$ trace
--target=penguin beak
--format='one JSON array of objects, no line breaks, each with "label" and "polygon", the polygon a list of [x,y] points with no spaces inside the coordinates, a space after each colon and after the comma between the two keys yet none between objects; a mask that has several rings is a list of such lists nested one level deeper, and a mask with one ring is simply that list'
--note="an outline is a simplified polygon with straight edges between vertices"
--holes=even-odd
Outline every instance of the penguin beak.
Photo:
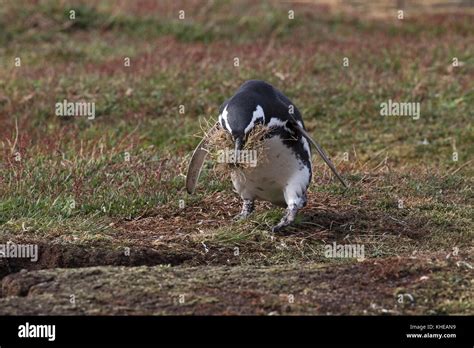
[{"label": "penguin beak", "polygon": [[238,163],[237,162],[238,153],[241,149],[242,150],[244,142],[243,141],[243,137],[237,137],[235,140],[234,160],[234,164]]}]

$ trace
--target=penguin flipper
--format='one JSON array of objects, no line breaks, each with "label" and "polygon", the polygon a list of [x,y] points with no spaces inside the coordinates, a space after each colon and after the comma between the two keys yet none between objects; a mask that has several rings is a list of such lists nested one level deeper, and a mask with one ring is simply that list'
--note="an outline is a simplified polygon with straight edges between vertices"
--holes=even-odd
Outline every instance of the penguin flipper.
[{"label": "penguin flipper", "polygon": [[208,134],[212,132],[217,127],[216,123],[211,129],[203,138],[197,146],[194,151],[190,162],[188,168],[186,178],[186,189],[189,194],[194,193],[200,174],[203,164],[208,152],[205,148],[207,144],[208,140]]},{"label": "penguin flipper", "polygon": [[325,152],[319,144],[311,137],[307,131],[296,122],[292,122],[293,125],[297,132],[298,132],[308,140],[316,149],[321,158],[323,159],[345,188],[349,187],[348,186],[342,177],[338,172],[334,165],[328,157]]}]

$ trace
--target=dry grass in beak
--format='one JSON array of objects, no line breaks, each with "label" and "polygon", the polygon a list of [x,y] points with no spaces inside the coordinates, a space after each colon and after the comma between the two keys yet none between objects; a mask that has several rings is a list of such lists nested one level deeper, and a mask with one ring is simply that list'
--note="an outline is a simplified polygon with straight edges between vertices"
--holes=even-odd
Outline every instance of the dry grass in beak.
[{"label": "dry grass in beak", "polygon": [[219,176],[229,175],[231,170],[240,169],[251,170],[259,164],[267,162],[265,147],[265,135],[270,131],[267,126],[260,124],[256,125],[248,134],[242,150],[238,153],[238,159],[235,164],[232,159],[234,154],[234,142],[231,135],[227,131],[220,127],[213,128],[214,123],[206,122],[207,127],[203,131],[205,136],[208,140],[207,144],[205,148],[209,153],[210,158],[215,164],[213,170]]}]

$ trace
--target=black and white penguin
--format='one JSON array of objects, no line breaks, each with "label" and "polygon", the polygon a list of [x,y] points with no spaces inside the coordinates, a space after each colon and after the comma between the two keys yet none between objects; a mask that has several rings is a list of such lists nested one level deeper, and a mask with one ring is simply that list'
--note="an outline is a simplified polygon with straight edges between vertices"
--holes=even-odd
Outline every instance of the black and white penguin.
[{"label": "black and white penguin", "polygon": [[[235,147],[235,154],[242,149],[248,135],[257,124],[263,124],[269,128],[268,132],[265,136],[264,144],[266,160],[262,163],[257,163],[256,168],[233,170],[231,176],[234,188],[243,200],[243,206],[238,218],[246,218],[254,211],[254,200],[263,200],[286,208],[286,213],[279,223],[272,228],[273,233],[292,223],[299,209],[305,206],[307,201],[307,190],[312,178],[311,152],[309,143],[313,144],[318,152],[344,186],[348,187],[323,150],[307,133],[300,113],[294,104],[280,91],[264,81],[251,80],[244,83],[233,96],[224,102],[219,109],[219,120],[215,127],[221,127],[231,134]],[[206,139],[203,139],[194,152],[188,170],[186,185],[188,193],[193,193],[198,179],[201,168],[207,153],[205,149]]]}]

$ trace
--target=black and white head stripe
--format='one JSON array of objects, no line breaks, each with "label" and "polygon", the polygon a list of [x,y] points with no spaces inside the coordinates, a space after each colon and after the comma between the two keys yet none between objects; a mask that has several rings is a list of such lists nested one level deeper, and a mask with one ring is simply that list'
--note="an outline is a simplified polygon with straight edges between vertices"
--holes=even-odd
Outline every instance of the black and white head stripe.
[{"label": "black and white head stripe", "polygon": [[219,122],[221,126],[221,127],[225,129],[231,133],[231,131],[227,118],[228,117],[227,104],[224,108],[224,109],[220,115],[219,116]]},{"label": "black and white head stripe", "polygon": [[261,121],[261,123],[265,123],[265,116],[263,108],[259,105],[258,104],[255,111],[253,111],[252,118],[250,121],[250,122],[244,131],[246,135],[252,128],[256,125],[258,121]]},{"label": "black and white head stripe", "polygon": [[[243,130],[244,134],[248,134],[255,125],[259,123],[265,123],[265,114],[263,109],[261,105],[256,105],[255,110],[251,114],[251,118],[246,117],[245,111],[237,111],[237,117],[233,115],[232,122],[229,121],[229,104],[226,104],[222,112],[219,116],[219,121],[220,125],[230,133]],[[237,105],[233,109],[244,109]]]}]

